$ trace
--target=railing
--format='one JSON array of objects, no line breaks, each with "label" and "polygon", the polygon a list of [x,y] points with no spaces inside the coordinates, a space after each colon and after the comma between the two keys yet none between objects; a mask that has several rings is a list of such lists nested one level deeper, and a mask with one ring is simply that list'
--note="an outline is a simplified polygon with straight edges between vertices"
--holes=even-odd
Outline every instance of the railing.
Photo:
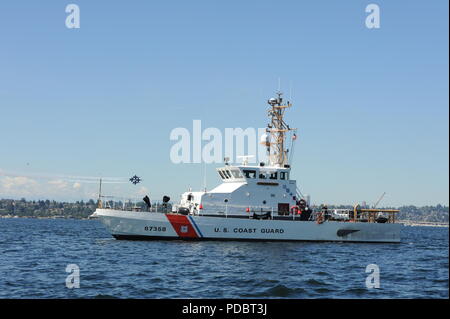
[{"label": "railing", "polygon": [[288,218],[294,220],[302,220],[305,218],[300,214],[295,213],[297,212],[287,211],[279,211],[275,208],[261,207],[238,207],[232,206],[230,212],[230,206],[218,206],[211,208],[205,208],[199,209],[197,205],[197,207],[191,206],[189,209],[190,213],[199,216],[222,216],[226,218],[230,217],[234,217],[254,219],[279,219],[281,218],[286,219]]},{"label": "railing", "polygon": [[[310,208],[310,217],[306,220],[320,222],[331,221],[354,222],[366,222],[373,223],[378,222],[395,223],[395,214],[400,211],[393,209],[365,209],[355,205],[354,209],[336,209]],[[229,216],[238,216],[251,218],[266,219],[274,219],[274,217],[292,217],[292,220],[299,220],[303,218],[301,215],[291,211],[278,211],[277,209],[264,207],[239,207],[243,213],[236,214],[236,207],[225,205],[222,207],[217,207],[206,209],[200,209],[198,205],[192,205],[184,208],[190,209],[188,213],[200,216],[205,215],[215,215],[227,217]],[[150,208],[144,202],[130,199],[120,200],[107,199],[99,202],[99,208],[128,211],[156,212],[159,213],[170,213],[173,207],[177,209],[178,205],[173,206],[173,202],[152,201]],[[112,199],[112,196],[107,197]],[[115,196],[114,199],[119,199]]]},{"label": "railing", "polygon": [[373,223],[377,222],[388,223],[395,223],[395,214],[400,211],[393,209],[366,209],[355,206],[355,209],[323,209],[315,210],[311,216],[311,220],[321,220],[325,221],[329,220],[336,221],[361,222],[366,222]]},{"label": "railing", "polygon": [[194,209],[194,214],[200,216],[209,215],[207,216],[214,215],[223,215],[224,217],[228,217],[228,215],[233,216],[241,216],[251,218],[255,217],[255,215],[259,217],[271,217],[276,216],[277,211],[270,209],[259,207],[261,208],[250,208],[248,211],[246,208],[242,208],[241,213],[236,214],[236,209],[234,209],[230,212],[228,207],[225,207],[225,209],[216,208],[204,209]]},{"label": "railing", "polygon": [[156,212],[170,212],[172,208],[172,202],[165,203],[161,201],[150,201],[151,206],[149,208],[145,202],[132,199],[125,199],[122,201],[120,197],[116,197],[108,196],[108,198],[113,198],[115,199],[100,200],[98,204],[98,208],[117,210],[130,211]]}]

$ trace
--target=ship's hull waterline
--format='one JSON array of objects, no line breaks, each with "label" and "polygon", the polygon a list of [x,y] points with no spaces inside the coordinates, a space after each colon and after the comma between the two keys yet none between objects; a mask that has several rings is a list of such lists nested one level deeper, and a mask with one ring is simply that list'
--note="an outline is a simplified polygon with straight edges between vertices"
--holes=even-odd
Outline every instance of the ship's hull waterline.
[{"label": "ship's hull waterline", "polygon": [[225,240],[288,241],[328,241],[351,242],[396,243],[400,242],[400,234],[401,224],[389,223],[348,222],[336,221],[326,221],[320,224],[314,221],[303,221],[239,218],[212,217],[189,215],[126,211],[106,209],[97,209],[94,214],[107,228],[115,238],[120,239],[142,240],[165,239],[208,240]]}]

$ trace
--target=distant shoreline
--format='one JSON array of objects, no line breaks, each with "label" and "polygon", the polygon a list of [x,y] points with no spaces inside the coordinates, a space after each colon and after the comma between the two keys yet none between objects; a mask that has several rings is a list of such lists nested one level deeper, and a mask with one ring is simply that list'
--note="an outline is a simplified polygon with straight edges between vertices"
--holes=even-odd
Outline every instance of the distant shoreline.
[{"label": "distant shoreline", "polygon": [[397,223],[400,223],[404,225],[405,226],[417,226],[436,227],[449,227],[449,223],[428,222],[422,221],[401,220],[398,220]]},{"label": "distant shoreline", "polygon": [[2,215],[1,217],[0,215],[0,219],[62,219],[81,220],[91,220],[94,218],[84,217],[83,218],[68,216],[38,216],[40,217],[32,216],[27,216],[7,215]]}]

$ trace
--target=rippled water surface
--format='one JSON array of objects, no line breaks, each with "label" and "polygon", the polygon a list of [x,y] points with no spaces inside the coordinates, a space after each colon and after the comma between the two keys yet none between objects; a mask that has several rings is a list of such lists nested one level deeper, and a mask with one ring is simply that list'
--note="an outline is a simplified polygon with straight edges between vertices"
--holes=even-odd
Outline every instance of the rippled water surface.
[{"label": "rippled water surface", "polygon": [[[418,227],[403,227],[401,244],[249,242],[139,241],[120,241],[113,239],[97,220],[48,220],[26,219],[0,219],[0,298],[234,298],[448,298],[449,275],[448,270],[448,228]],[[68,264],[77,264],[80,269],[80,289],[68,289],[65,285],[67,275],[65,271]],[[366,289],[367,264],[378,264],[380,271],[380,289]]]}]

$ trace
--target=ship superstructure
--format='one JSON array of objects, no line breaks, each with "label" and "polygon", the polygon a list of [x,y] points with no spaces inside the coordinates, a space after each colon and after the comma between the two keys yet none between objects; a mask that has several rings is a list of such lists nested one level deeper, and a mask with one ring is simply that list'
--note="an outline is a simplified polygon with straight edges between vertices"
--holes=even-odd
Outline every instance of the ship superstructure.
[{"label": "ship superstructure", "polygon": [[[185,192],[182,196],[180,204],[174,206],[176,211],[182,213],[188,210],[190,214],[233,216],[237,215],[262,214],[273,213],[284,216],[289,215],[290,209],[298,204],[301,196],[295,180],[291,179],[290,173],[291,169],[288,159],[288,151],[285,146],[287,132],[297,131],[287,124],[284,119],[285,110],[293,105],[289,102],[283,104],[282,93],[277,91],[277,97],[268,100],[269,107],[268,114],[270,120],[265,133],[261,138],[261,142],[267,149],[267,162],[261,162],[257,165],[248,165],[249,156],[242,156],[243,160],[241,165],[234,166],[230,165],[225,161],[225,166],[216,169],[222,183],[210,191],[198,192]],[[294,142],[296,138],[295,133],[290,140]]]},{"label": "ship superstructure", "polygon": [[99,218],[117,239],[216,239],[239,240],[296,240],[380,242],[400,242],[400,224],[395,224],[395,214],[398,210],[370,209],[356,205],[353,209],[329,210],[324,206],[317,210],[310,208],[309,197],[303,196],[297,186],[296,180],[292,179],[287,145],[287,135],[291,134],[290,143],[296,142],[296,129],[289,126],[284,119],[285,111],[293,105],[289,102],[284,103],[281,92],[277,92],[277,97],[268,100],[269,107],[268,111],[269,123],[261,140],[267,151],[267,161],[254,165],[249,165],[248,160],[249,156],[243,156],[242,165],[230,165],[226,158],[224,166],[216,169],[222,183],[209,191],[189,191],[182,194],[180,202],[168,209],[167,198],[159,210],[154,207],[145,199],[148,209],[135,209],[129,210],[104,208],[99,199],[99,207],[93,215]]}]

